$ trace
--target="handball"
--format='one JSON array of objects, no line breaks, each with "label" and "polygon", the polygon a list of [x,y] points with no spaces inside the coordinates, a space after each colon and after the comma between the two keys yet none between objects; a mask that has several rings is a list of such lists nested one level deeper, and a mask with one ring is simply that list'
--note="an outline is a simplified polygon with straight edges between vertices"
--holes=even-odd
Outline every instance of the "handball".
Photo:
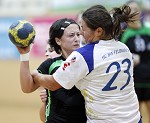
[{"label": "handball", "polygon": [[18,21],[13,23],[9,28],[9,32],[8,33],[10,41],[15,45],[19,47],[26,47],[30,45],[32,42],[33,44],[33,41],[35,37],[35,30],[32,24],[29,22],[25,20],[18,20]]}]

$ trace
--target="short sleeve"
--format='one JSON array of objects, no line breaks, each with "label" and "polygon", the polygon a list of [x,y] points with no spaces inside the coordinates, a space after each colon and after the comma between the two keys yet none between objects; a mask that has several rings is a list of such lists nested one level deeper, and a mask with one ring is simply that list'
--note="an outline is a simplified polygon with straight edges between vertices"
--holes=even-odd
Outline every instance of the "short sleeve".
[{"label": "short sleeve", "polygon": [[49,67],[51,64],[52,59],[48,59],[42,63],[41,64],[37,69],[39,73],[46,74],[50,73],[49,72]]},{"label": "short sleeve", "polygon": [[86,62],[82,55],[79,52],[75,51],[73,52],[72,52],[70,56],[66,59],[60,67],[53,75],[54,79],[63,87],[67,89],[71,89],[78,81],[82,79],[88,74],[89,70]]}]

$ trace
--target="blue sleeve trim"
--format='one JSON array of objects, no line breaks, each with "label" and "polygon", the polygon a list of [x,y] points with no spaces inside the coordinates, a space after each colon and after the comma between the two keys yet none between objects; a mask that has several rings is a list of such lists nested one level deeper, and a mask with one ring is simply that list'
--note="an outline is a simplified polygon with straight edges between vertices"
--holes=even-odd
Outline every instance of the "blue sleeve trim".
[{"label": "blue sleeve trim", "polygon": [[96,41],[96,42],[88,44],[83,47],[80,48],[76,50],[78,52],[82,55],[86,62],[89,70],[89,71],[88,75],[94,68],[94,64],[93,55],[95,44],[96,44],[100,41]]}]

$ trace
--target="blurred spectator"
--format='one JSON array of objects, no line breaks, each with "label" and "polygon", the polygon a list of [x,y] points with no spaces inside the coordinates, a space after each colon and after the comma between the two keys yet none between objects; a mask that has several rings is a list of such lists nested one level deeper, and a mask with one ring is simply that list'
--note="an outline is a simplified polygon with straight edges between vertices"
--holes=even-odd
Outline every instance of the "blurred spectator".
[{"label": "blurred spectator", "polygon": [[121,41],[127,45],[132,53],[133,53],[134,69],[134,76],[135,86],[135,90],[137,94],[140,106],[141,108],[141,103],[144,102],[145,104],[149,114],[149,119],[150,117],[150,28],[146,27],[141,21],[140,17],[141,11],[140,5],[136,2],[134,1],[130,1],[126,4],[131,7],[131,13],[136,12],[137,12],[137,14],[133,22],[128,23],[128,26],[125,31],[122,35],[121,37]]},{"label": "blurred spectator", "polygon": [[[143,22],[145,25],[145,26],[150,27],[150,10],[146,10],[145,12],[144,10],[144,14],[143,17],[144,15]],[[149,2],[150,2],[150,1],[149,0]]]},{"label": "blurred spectator", "polygon": [[49,58],[53,59],[53,58],[61,56],[59,55],[61,54],[57,54],[53,48],[51,47],[50,46],[47,42],[45,53],[46,58]]}]

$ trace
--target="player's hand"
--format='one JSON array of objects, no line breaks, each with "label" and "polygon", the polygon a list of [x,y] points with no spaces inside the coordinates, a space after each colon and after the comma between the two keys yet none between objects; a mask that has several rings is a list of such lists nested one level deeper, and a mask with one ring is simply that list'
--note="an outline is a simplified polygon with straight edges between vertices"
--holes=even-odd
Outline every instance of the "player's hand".
[{"label": "player's hand", "polygon": [[133,58],[134,66],[137,66],[140,62],[140,56],[137,54],[132,53]]},{"label": "player's hand", "polygon": [[45,103],[47,100],[47,94],[45,89],[44,89],[40,91],[40,98],[43,103]]},{"label": "player's hand", "polygon": [[30,45],[26,47],[22,47],[16,46],[16,48],[17,48],[19,53],[21,54],[25,54],[31,51],[33,44],[32,42]]}]

